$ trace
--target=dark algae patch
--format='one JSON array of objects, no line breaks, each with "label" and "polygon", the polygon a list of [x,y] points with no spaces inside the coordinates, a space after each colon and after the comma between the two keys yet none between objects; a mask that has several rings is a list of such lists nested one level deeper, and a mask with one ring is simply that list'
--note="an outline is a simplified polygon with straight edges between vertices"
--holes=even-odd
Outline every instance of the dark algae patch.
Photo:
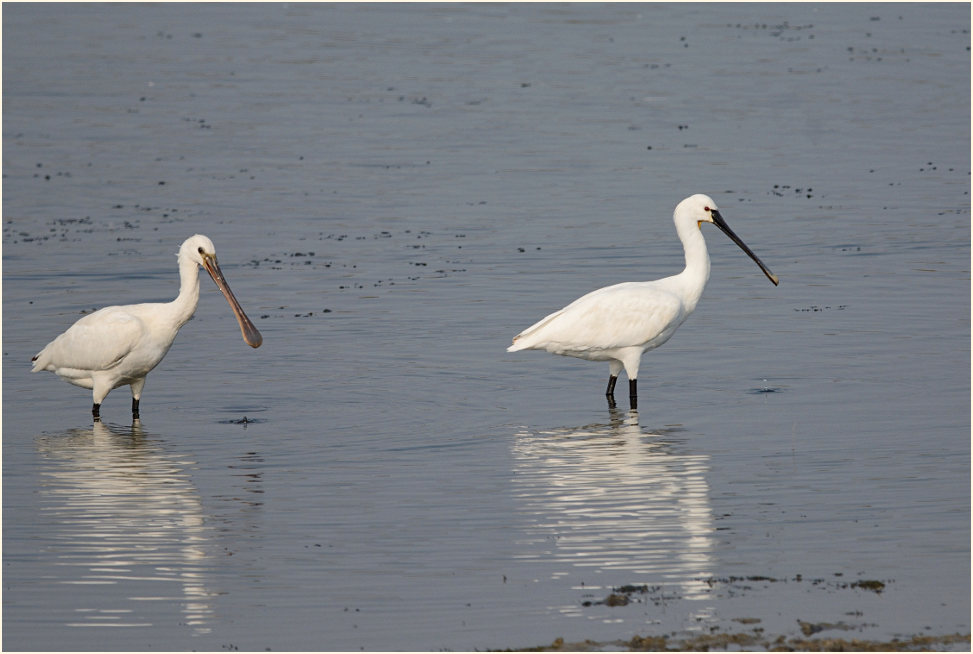
[{"label": "dark algae patch", "polygon": [[959,650],[961,646],[970,644],[970,634],[953,634],[938,636],[919,635],[886,641],[838,638],[769,637],[759,634],[740,632],[720,634],[705,634],[688,637],[672,636],[635,636],[630,639],[607,642],[584,641],[569,643],[560,638],[554,640],[550,645],[511,651],[713,651],[740,650],[833,652],[846,651],[876,652],[883,651],[916,651]]},{"label": "dark algae patch", "polygon": [[603,599],[598,601],[584,600],[581,605],[585,607],[598,606],[604,606],[615,607],[626,606],[631,603],[650,601],[658,605],[666,599],[662,586],[650,586],[644,584],[640,585],[625,585],[613,588],[610,594]]},{"label": "dark algae patch", "polygon": [[851,587],[856,587],[875,592],[876,593],[880,593],[885,589],[885,585],[883,582],[876,580],[860,580],[850,584]]},{"label": "dark algae patch", "polygon": [[886,584],[892,583],[892,579],[886,581],[863,579],[849,582],[838,580],[830,580],[822,578],[805,578],[800,573],[791,578],[778,578],[760,575],[741,576],[712,577],[701,580],[711,588],[725,588],[731,591],[743,591],[752,590],[756,584],[791,583],[803,583],[818,587],[828,588],[836,590],[853,589],[867,590],[878,594],[885,590]]},{"label": "dark algae patch", "polygon": [[[829,580],[822,578],[806,578],[800,574],[791,577],[774,577],[762,575],[711,577],[697,580],[703,582],[715,593],[723,592],[729,595],[736,595],[772,584],[807,584],[816,587],[834,590],[861,589],[880,594],[889,582],[865,579],[849,582],[841,580]],[[667,600],[679,599],[672,589],[659,585],[649,586],[645,584],[628,584],[612,588],[610,593],[600,600],[585,599],[581,604],[585,607],[601,606],[622,607],[634,603],[651,602],[659,606]]]},{"label": "dark algae patch", "polygon": [[[886,640],[873,640],[842,636],[839,632],[852,632],[876,625],[804,620],[796,616],[794,633],[766,633],[762,619],[758,617],[737,617],[724,624],[737,623],[722,631],[720,626],[711,626],[706,633],[683,632],[637,635],[626,640],[565,642],[563,638],[557,638],[549,645],[530,648],[520,651],[721,651],[734,650],[757,651],[925,651],[946,650],[961,651],[969,648],[971,634],[922,635],[904,636]],[[862,579],[846,581],[841,573],[835,573],[835,579],[807,577],[800,574],[784,577],[761,575],[713,577],[696,580],[706,584],[716,596],[725,594],[730,596],[759,591],[775,584],[795,584],[818,588],[831,592],[864,591],[880,595],[893,580]],[[587,599],[581,603],[583,607],[609,607],[615,611],[633,604],[654,604],[658,606],[676,598],[673,589],[660,585],[628,584],[612,588],[602,599]],[[861,611],[846,614],[861,616]]]},{"label": "dark algae patch", "polygon": [[804,636],[810,636],[823,631],[834,630],[844,630],[846,631],[855,629],[855,627],[842,622],[836,623],[823,622],[815,623],[799,620],[798,621],[799,626]]}]

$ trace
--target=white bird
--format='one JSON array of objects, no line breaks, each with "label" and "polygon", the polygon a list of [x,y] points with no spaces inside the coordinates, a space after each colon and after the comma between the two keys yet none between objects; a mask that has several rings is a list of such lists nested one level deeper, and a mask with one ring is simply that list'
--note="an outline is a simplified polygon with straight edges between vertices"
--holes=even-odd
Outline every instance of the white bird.
[{"label": "white bird", "polygon": [[247,316],[228,286],[218,265],[213,244],[208,237],[197,234],[185,240],[177,254],[180,278],[180,291],[175,300],[167,303],[148,303],[105,307],[81,318],[31,359],[35,363],[31,372],[50,371],[71,384],[92,390],[93,402],[92,413],[96,421],[100,419],[100,404],[111,390],[126,384],[131,386],[133,418],[139,418],[139,401],[147,374],[159,364],[170,348],[179,330],[193,315],[199,300],[199,266],[203,266],[227,299],[238,321],[245,342],[255,349],[262,344],[262,336]]},{"label": "white bird", "polygon": [[631,408],[637,408],[637,378],[642,354],[665,343],[696,307],[710,274],[710,261],[701,229],[702,222],[714,223],[755,261],[769,279],[777,286],[779,280],[727,225],[710,196],[698,194],[685,199],[676,206],[673,217],[677,232],[684,248],[686,265],[680,274],[652,281],[622,283],[595,290],[581,297],[562,309],[549,315],[514,337],[508,352],[530,349],[595,361],[609,361],[610,375],[606,394],[610,405],[614,407],[614,390],[618,375],[624,367],[628,379]]}]

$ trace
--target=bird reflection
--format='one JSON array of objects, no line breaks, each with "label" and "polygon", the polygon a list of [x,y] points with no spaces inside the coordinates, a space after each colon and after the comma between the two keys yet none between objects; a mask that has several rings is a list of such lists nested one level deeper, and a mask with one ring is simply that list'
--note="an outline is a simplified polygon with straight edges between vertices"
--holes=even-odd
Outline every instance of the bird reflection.
[{"label": "bird reflection", "polygon": [[[209,535],[198,493],[186,470],[193,463],[166,452],[158,439],[144,431],[138,419],[130,428],[95,422],[92,429],[78,429],[37,438],[41,455],[48,461],[41,484],[44,516],[55,525],[55,541],[51,548],[55,582],[75,587],[67,596],[75,598],[74,620],[66,626],[148,627],[159,621],[187,624],[196,636],[210,632],[213,593],[206,586],[206,572],[211,566],[208,544]],[[166,615],[172,605],[178,606],[178,617]]]},{"label": "bird reflection", "polygon": [[646,584],[669,589],[685,600],[709,598],[708,587],[703,580],[711,576],[715,543],[707,479],[709,456],[683,453],[674,429],[650,430],[640,427],[637,411],[610,410],[608,423],[538,431],[524,429],[517,433],[514,447],[515,493],[526,517],[528,538],[522,543],[524,557],[557,562],[555,576],[563,576],[578,568],[584,568],[586,584]]}]

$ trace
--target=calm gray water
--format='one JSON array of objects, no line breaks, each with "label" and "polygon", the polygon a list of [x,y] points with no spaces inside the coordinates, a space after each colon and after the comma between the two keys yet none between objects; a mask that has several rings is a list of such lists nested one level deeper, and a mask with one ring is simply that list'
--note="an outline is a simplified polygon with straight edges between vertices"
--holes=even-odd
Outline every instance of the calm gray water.
[{"label": "calm gray water", "polygon": [[[7,650],[418,650],[526,647],[564,641],[751,634],[751,649],[778,637],[887,640],[970,632],[970,10],[963,4],[911,5],[8,5],[3,6],[3,646]],[[683,256],[670,219],[676,202],[695,191],[713,195],[730,225],[783,280],[776,289],[720,231],[704,225],[714,271],[699,308],[668,344],[643,359],[640,412],[609,411],[602,394],[608,366],[532,352],[505,353],[513,334],[599,285],[678,273]],[[86,311],[109,304],[169,300],[179,288],[173,253],[197,231],[213,238],[227,279],[265,338],[260,350],[245,346],[226,303],[206,278],[199,309],[144,389],[141,424],[130,425],[128,388],[114,390],[93,427],[89,392],[30,370],[29,358]],[[604,600],[622,586],[636,586],[624,607]]]}]

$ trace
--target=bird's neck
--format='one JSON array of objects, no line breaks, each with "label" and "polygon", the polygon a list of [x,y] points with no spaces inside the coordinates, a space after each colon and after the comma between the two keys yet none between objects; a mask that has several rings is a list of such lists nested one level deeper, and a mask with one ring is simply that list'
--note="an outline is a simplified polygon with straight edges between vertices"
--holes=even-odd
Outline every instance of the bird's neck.
[{"label": "bird's neck", "polygon": [[200,290],[198,264],[186,258],[180,258],[179,262],[180,282],[180,290],[178,296],[169,305],[179,326],[185,324],[193,315],[198,303]]},{"label": "bird's neck", "polygon": [[685,269],[677,276],[686,293],[686,302],[692,310],[698,301],[709,278],[710,272],[710,261],[703,236],[699,225],[694,222],[687,225],[677,226],[678,235],[683,245],[685,254]]}]

